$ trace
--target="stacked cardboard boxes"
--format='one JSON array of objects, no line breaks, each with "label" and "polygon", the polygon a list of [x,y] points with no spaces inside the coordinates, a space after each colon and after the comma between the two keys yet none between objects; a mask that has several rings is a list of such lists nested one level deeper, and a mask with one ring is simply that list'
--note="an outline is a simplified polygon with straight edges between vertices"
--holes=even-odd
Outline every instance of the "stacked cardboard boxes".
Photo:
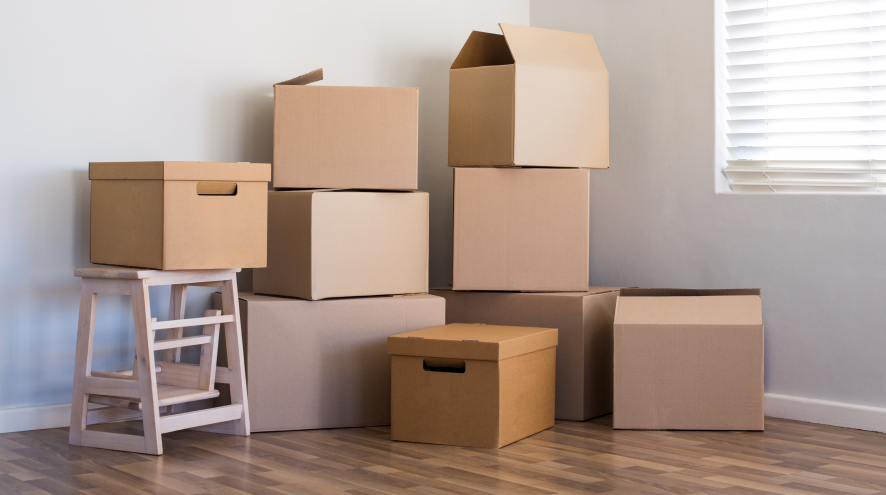
[{"label": "stacked cardboard boxes", "polygon": [[582,421],[612,412],[612,324],[618,288],[589,288],[589,191],[590,169],[608,169],[608,73],[592,37],[588,35],[501,24],[502,35],[473,32],[450,68],[449,165],[454,168],[454,239],[452,288],[432,292],[447,299],[447,322],[547,327],[558,328],[556,418]]}]

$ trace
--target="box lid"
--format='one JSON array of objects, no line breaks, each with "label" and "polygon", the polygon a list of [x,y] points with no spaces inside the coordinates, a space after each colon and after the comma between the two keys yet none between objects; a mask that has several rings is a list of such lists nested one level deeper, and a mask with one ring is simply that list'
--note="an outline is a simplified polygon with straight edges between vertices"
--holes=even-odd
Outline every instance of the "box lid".
[{"label": "box lid", "polygon": [[617,304],[614,325],[762,325],[762,303],[759,289],[719,289],[707,290],[685,289],[622,289]]},{"label": "box lid", "polygon": [[558,329],[531,327],[523,327],[459,323],[433,327],[388,337],[388,354],[427,357],[498,361],[544,349],[557,346]]},{"label": "box lid", "polygon": [[592,35],[507,24],[499,24],[505,39],[515,62],[521,64],[587,71],[608,73]]},{"label": "box lid", "polygon": [[234,163],[212,162],[156,161],[148,162],[89,162],[89,180],[137,180],[202,181],[267,182],[271,181],[271,164],[242,162]]},{"label": "box lid", "polygon": [[434,287],[430,290],[439,291],[478,293],[476,292],[485,293],[532,296],[553,296],[576,297],[581,297],[619,291],[623,289],[620,287],[601,287],[589,286],[587,291],[561,292],[533,292],[525,291],[517,292],[485,291],[454,291],[451,285]]}]

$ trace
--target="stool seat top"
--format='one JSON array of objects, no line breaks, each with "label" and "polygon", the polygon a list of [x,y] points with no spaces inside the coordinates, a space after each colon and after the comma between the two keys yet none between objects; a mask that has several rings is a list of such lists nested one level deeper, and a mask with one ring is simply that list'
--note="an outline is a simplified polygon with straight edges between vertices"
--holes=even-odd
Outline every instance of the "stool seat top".
[{"label": "stool seat top", "polygon": [[168,270],[145,269],[128,267],[110,266],[97,266],[95,267],[78,268],[74,270],[74,276],[84,278],[119,279],[129,280],[148,279],[156,277],[162,277],[165,275],[204,275],[223,274],[241,272],[240,268],[213,269],[201,270]]}]

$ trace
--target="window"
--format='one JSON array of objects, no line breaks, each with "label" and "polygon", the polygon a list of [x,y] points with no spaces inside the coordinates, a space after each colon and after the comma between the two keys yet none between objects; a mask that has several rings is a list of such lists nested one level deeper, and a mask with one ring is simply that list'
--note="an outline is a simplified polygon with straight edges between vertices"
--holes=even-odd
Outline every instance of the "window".
[{"label": "window", "polygon": [[715,0],[717,4],[716,46],[717,144],[717,192],[788,193],[845,193],[886,194],[886,0]]}]

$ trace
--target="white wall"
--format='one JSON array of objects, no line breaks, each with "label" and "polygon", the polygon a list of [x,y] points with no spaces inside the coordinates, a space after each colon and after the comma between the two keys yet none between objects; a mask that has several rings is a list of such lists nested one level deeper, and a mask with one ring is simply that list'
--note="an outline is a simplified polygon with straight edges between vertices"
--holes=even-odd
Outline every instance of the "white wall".
[{"label": "white wall", "polygon": [[[611,169],[592,173],[590,279],[593,285],[620,285],[711,288],[762,287],[766,333],[766,384],[768,413],[771,398],[798,397],[851,405],[886,407],[886,254],[886,197],[716,195],[714,191],[714,101],[713,2],[709,0],[662,1],[658,0],[532,0],[530,14],[532,26],[593,34],[610,73]],[[886,411],[879,409],[879,426],[871,429],[886,430]]]},{"label": "white wall", "polygon": [[[434,285],[451,282],[451,171],[447,167],[448,68],[471,30],[497,31],[497,22],[529,24],[529,0],[323,1],[269,1],[165,0],[148,2],[38,1],[0,3],[0,171],[2,178],[0,233],[0,409],[70,402],[79,285],[72,269],[88,264],[89,194],[88,161],[179,160],[270,162],[272,155],[272,84],[323,66],[329,85],[419,86],[420,90],[420,189],[431,192],[431,280]],[[108,296],[100,298],[95,357],[97,370],[127,367],[134,349],[129,298]],[[192,290],[189,316],[201,314],[208,300],[206,291]],[[165,316],[168,290],[152,292],[154,315]]]}]

